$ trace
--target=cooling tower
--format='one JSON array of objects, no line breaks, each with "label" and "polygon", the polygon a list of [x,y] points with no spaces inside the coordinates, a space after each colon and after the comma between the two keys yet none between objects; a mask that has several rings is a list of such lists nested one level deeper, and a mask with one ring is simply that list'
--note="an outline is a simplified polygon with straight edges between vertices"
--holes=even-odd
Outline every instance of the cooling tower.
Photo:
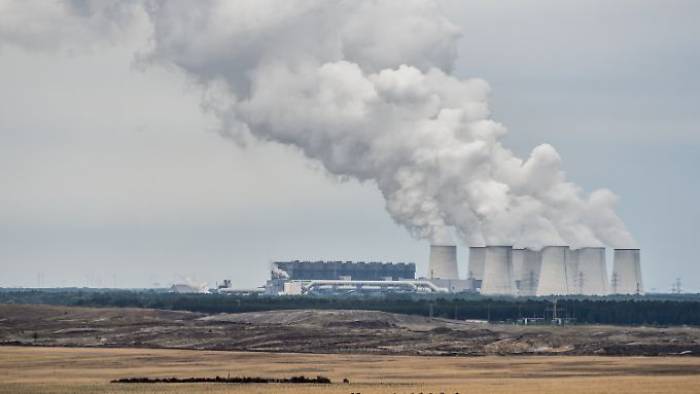
[{"label": "cooling tower", "polygon": [[608,295],[606,259],[605,248],[601,247],[585,247],[577,250],[577,263],[578,271],[575,285],[578,294],[591,295]]},{"label": "cooling tower", "polygon": [[613,276],[611,282],[612,293],[617,294],[644,294],[640,261],[640,249],[614,249]]},{"label": "cooling tower", "polygon": [[580,278],[578,264],[578,250],[568,249],[567,256],[567,280],[568,294],[582,294],[580,284]]},{"label": "cooling tower", "polygon": [[529,249],[513,249],[513,273],[518,295],[523,296],[535,296],[540,272],[540,256],[539,252]]},{"label": "cooling tower", "polygon": [[523,287],[523,279],[525,271],[525,249],[519,248],[512,248],[512,267],[513,282],[514,280],[516,294],[520,295]]},{"label": "cooling tower", "polygon": [[429,270],[429,278],[434,279],[458,279],[458,270],[455,245],[430,245]]},{"label": "cooling tower", "polygon": [[468,278],[481,281],[483,280],[485,259],[486,247],[470,247],[469,252]]},{"label": "cooling tower", "polygon": [[567,276],[567,261],[569,246],[547,246],[541,250],[541,270],[536,296],[560,295],[564,295],[568,294]]},{"label": "cooling tower", "polygon": [[484,277],[481,288],[481,294],[488,295],[516,295],[515,290],[515,285],[513,277],[512,252],[512,246],[487,246],[485,254]]}]

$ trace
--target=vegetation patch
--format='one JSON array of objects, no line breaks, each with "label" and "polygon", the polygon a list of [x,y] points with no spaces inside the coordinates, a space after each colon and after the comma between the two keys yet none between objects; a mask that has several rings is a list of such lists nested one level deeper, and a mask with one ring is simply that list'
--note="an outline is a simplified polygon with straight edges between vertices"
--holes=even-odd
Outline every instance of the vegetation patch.
[{"label": "vegetation patch", "polygon": [[[464,320],[482,320],[494,322],[511,322],[523,317],[533,317],[552,318],[552,297],[493,297],[470,294],[390,294],[382,296],[352,296],[348,297],[318,296],[296,296],[282,297],[258,295],[180,294],[154,290],[66,289],[0,289],[0,304],[43,304],[84,307],[124,307],[196,312],[208,314],[257,312],[261,311],[301,309],[312,310],[368,310],[392,313]],[[700,325],[700,294],[663,295],[589,297],[579,296],[558,297],[558,317],[570,318],[582,324],[648,325],[670,326],[683,325]]]},{"label": "vegetation patch", "polygon": [[273,383],[296,384],[332,384],[331,380],[325,376],[307,377],[303,376],[295,376],[288,378],[277,378],[255,377],[244,376],[240,377],[223,377],[219,376],[211,377],[190,377],[186,378],[170,377],[161,378],[135,377],[123,378],[112,380],[111,383],[135,383],[139,384],[148,383],[218,383],[241,384],[260,384]]}]

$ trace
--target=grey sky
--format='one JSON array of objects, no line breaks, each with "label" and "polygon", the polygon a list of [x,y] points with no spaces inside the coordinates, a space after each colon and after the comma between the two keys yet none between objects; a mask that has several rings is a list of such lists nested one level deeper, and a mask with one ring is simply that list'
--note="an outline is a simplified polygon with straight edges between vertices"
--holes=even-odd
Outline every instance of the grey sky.
[{"label": "grey sky", "polygon": [[[426,269],[427,243],[411,239],[404,229],[393,224],[374,184],[340,183],[324,175],[315,163],[304,159],[292,148],[260,143],[243,149],[215,134],[212,116],[201,113],[199,91],[176,71],[160,68],[134,69],[132,60],[141,43],[134,39],[115,46],[100,46],[83,53],[29,51],[11,46],[0,47],[0,211],[0,286],[36,285],[38,272],[43,274],[43,285],[149,286],[156,281],[164,285],[184,277],[211,282],[229,277],[239,286],[253,286],[265,281],[269,260],[290,258],[415,261],[421,274]],[[542,141],[553,144],[561,154],[568,176],[588,190],[607,186],[620,196],[618,211],[641,246],[646,287],[667,290],[676,276],[683,276],[685,287],[700,291],[699,270],[693,247],[700,241],[698,197],[700,192],[695,173],[700,164],[700,132],[696,124],[700,79],[694,71],[700,68],[700,29],[695,22],[700,6],[693,1],[479,2],[442,2],[451,20],[464,30],[455,75],[484,78],[491,84],[493,117],[509,128],[506,144],[523,156]],[[466,252],[461,248],[461,263],[466,264]]]}]

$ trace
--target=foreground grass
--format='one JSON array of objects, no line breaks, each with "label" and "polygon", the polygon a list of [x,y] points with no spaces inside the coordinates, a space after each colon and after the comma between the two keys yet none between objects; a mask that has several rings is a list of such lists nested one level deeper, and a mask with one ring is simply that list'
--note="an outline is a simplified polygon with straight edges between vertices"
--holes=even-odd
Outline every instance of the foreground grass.
[{"label": "foreground grass", "polygon": [[[173,350],[6,347],[0,347],[0,393],[282,393],[339,393],[387,394],[434,393],[614,393],[697,393],[700,386],[700,358],[534,357],[421,357],[399,356],[286,354]],[[327,376],[333,380],[333,385],[244,384],[110,384],[111,379],[138,376],[158,377],[223,376],[237,376],[289,377],[294,375]],[[350,384],[338,383],[348,377]]]}]

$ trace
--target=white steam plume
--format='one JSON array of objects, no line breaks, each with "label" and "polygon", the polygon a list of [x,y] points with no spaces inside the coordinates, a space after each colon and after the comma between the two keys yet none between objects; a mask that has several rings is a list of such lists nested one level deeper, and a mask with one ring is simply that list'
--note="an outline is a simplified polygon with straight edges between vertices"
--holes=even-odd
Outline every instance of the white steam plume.
[{"label": "white steam plume", "polygon": [[[450,74],[455,58],[459,29],[448,21],[433,2],[420,1],[338,1],[316,0],[286,1],[263,0],[245,1],[146,1],[141,3],[152,26],[151,49],[139,57],[142,61],[173,65],[185,71],[206,89],[204,105],[220,117],[224,133],[241,141],[251,138],[293,145],[310,158],[320,161],[330,174],[375,182],[384,197],[389,215],[417,237],[446,243],[453,228],[466,244],[512,244],[537,248],[548,244],[552,245],[633,247],[635,242],[614,210],[617,196],[604,188],[587,195],[578,186],[566,180],[558,153],[548,144],[537,146],[527,159],[519,159],[499,142],[507,131],[504,126],[490,119],[488,104],[489,85],[481,79],[460,79]],[[95,7],[91,1],[83,0],[66,9],[67,13],[93,23],[116,13],[109,7]]]}]

